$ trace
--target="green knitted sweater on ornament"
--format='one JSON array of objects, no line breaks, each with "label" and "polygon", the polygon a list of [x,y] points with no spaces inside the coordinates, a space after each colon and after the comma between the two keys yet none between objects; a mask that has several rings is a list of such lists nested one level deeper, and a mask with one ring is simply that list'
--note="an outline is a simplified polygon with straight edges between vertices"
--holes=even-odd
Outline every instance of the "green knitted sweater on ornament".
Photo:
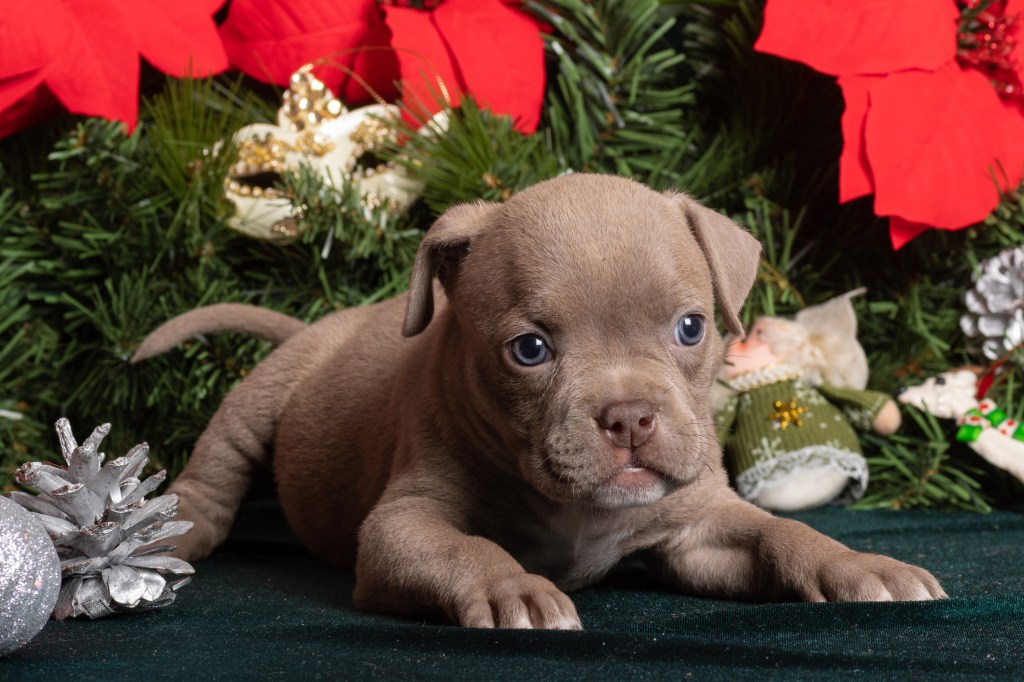
[{"label": "green knitted sweater on ornament", "polygon": [[799,371],[783,365],[735,377],[728,385],[736,391],[715,416],[718,438],[725,448],[726,464],[740,494],[746,499],[755,499],[764,488],[779,484],[794,472],[815,469],[832,469],[845,473],[851,481],[849,487],[841,499],[849,500],[861,498],[867,485],[868,468],[853,426],[867,430],[890,396],[879,392],[835,387],[825,384],[814,386],[798,379]]}]

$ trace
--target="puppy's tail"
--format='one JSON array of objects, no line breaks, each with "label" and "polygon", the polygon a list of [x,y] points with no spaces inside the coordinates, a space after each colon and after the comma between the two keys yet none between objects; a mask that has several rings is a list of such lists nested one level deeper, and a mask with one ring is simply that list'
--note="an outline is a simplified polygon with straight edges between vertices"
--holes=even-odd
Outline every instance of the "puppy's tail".
[{"label": "puppy's tail", "polygon": [[160,354],[197,335],[225,331],[244,332],[270,341],[278,345],[307,327],[306,323],[278,312],[250,305],[233,303],[222,303],[199,308],[179,315],[165,322],[145,338],[131,359],[133,364]]}]

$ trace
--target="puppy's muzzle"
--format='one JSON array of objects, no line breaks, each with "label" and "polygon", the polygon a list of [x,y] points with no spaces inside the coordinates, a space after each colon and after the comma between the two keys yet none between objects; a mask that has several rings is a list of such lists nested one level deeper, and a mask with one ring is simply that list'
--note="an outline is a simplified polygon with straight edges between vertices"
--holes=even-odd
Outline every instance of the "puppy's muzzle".
[{"label": "puppy's muzzle", "polygon": [[602,409],[596,420],[603,434],[615,447],[632,450],[642,445],[650,439],[657,427],[656,411],[651,403],[643,399],[611,403]]}]

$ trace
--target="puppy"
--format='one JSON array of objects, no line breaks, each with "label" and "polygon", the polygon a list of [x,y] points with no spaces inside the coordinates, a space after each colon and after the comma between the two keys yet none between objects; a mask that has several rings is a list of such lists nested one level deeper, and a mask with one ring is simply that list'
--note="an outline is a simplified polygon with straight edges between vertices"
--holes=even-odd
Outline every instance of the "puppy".
[{"label": "puppy", "polygon": [[144,359],[200,332],[236,327],[282,344],[227,396],[195,447],[190,462],[170,490],[182,501],[179,516],[196,524],[176,552],[188,560],[205,556],[224,540],[254,470],[272,460],[281,504],[293,529],[313,552],[340,566],[355,568],[358,608],[408,616],[434,612],[469,627],[578,629],[582,626],[567,592],[595,582],[624,557],[638,555],[677,589],[692,594],[756,600],[922,600],[946,597],[937,581],[926,571],[883,556],[855,552],[796,521],[776,518],[739,499],[727,484],[710,412],[709,391],[723,358],[723,344],[714,322],[715,304],[729,330],[741,334],[738,312],[755,278],[760,250],[758,242],[732,222],[681,194],[660,194],[628,179],[582,174],[541,182],[499,205],[483,202],[452,207],[429,229],[416,256],[408,294],[380,304],[337,312],[308,327],[278,314],[240,305],[215,306],[183,314],[154,331],[134,358]]}]

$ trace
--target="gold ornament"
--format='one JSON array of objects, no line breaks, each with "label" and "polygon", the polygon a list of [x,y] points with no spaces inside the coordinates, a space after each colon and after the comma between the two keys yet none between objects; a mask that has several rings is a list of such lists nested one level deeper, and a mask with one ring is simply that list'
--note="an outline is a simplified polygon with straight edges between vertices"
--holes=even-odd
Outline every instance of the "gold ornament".
[{"label": "gold ornament", "polygon": [[298,237],[301,214],[275,185],[286,171],[298,171],[300,164],[306,164],[318,171],[324,182],[336,186],[345,181],[358,184],[367,212],[382,205],[395,214],[404,212],[418,197],[422,185],[408,177],[404,169],[392,162],[382,162],[373,152],[396,137],[395,127],[387,121],[397,122],[401,116],[398,107],[384,103],[349,111],[312,72],[312,65],[305,65],[293,74],[277,115],[277,125],[253,124],[239,130],[233,138],[239,160],[233,165],[224,181],[226,195],[237,209],[228,222],[232,227],[253,237],[271,240],[286,240]]},{"label": "gold ornament", "polygon": [[769,414],[769,419],[775,422],[774,427],[784,431],[790,424],[794,424],[798,427],[803,427],[803,420],[799,417],[807,411],[806,406],[797,406],[795,397],[791,397],[787,405],[780,400],[774,401],[775,412]]}]

